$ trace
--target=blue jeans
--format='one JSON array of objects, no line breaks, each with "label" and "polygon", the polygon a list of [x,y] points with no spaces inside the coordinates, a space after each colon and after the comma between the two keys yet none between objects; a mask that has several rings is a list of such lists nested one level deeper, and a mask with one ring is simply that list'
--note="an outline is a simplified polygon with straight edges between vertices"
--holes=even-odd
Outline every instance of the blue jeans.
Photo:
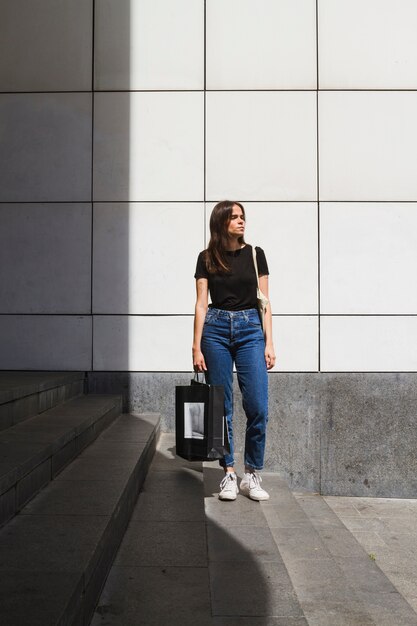
[{"label": "blue jeans", "polygon": [[201,348],[207,366],[206,379],[209,384],[224,386],[225,400],[225,413],[229,429],[230,453],[220,460],[220,466],[234,466],[233,423],[233,362],[236,366],[239,386],[242,394],[243,407],[247,417],[244,461],[246,466],[256,469],[263,469],[267,421],[268,423],[268,384],[267,371],[264,354],[265,342],[257,309],[250,309],[242,311],[231,311],[209,308],[206,315],[201,342]]}]

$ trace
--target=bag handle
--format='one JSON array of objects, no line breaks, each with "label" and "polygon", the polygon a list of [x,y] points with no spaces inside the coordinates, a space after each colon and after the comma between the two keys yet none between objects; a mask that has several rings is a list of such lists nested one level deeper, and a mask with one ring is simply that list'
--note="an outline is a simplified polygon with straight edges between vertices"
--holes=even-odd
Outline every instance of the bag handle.
[{"label": "bag handle", "polygon": [[[194,382],[205,384],[205,373],[203,372],[194,371]],[[199,377],[200,373],[202,377],[202,379],[200,382]]]}]

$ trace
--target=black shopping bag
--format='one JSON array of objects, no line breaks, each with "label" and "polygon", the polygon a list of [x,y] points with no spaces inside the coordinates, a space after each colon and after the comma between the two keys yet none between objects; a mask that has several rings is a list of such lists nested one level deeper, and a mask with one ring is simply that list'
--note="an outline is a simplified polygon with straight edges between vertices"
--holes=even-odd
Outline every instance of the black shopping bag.
[{"label": "black shopping bag", "polygon": [[195,378],[189,386],[176,386],[176,455],[191,461],[206,461],[220,459],[230,451],[227,423],[224,413],[224,387],[219,385],[210,385]]}]

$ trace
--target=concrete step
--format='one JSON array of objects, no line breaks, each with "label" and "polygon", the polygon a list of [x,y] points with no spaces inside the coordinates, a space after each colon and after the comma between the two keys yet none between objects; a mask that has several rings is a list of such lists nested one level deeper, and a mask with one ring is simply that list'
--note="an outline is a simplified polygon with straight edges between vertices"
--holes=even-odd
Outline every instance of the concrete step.
[{"label": "concrete step", "polygon": [[175,434],[162,432],[154,458],[128,527],[113,564],[91,622],[92,626],[110,625],[115,626],[208,626],[212,624],[207,563],[207,550],[204,509],[203,465],[198,462],[191,463],[175,456]]},{"label": "concrete step", "polygon": [[8,521],[43,487],[49,482],[73,459],[89,444],[120,414],[122,409],[121,396],[91,395],[77,397],[43,412],[0,432],[0,526]]},{"label": "concrete step", "polygon": [[9,626],[55,626],[88,624],[117,549],[124,533],[153,455],[159,432],[159,414],[122,414],[30,503],[0,531],[0,623]]},{"label": "concrete step", "polygon": [[[205,506],[209,567],[210,591],[213,619],[213,626],[229,625],[238,626],[307,626],[308,623],[286,567],[286,563],[274,538],[261,504],[239,494],[235,501],[227,502],[218,499],[219,484],[224,475],[223,470],[214,464],[204,462]],[[274,486],[271,480],[275,475],[267,474],[264,478],[264,485],[273,498]],[[238,484],[243,473],[241,465],[238,461],[237,466]]]},{"label": "concrete step", "polygon": [[417,614],[417,499],[395,499],[391,498],[327,496],[323,498],[343,524],[353,535],[370,557],[386,575],[391,581],[395,588],[402,594],[413,609]]},{"label": "concrete step", "polygon": [[75,397],[84,394],[85,372],[61,372],[1,371],[0,376],[0,431]]},{"label": "concrete step", "polygon": [[308,624],[315,626],[372,626],[417,626],[417,615],[405,599],[320,495],[308,493],[292,493],[283,479],[268,473],[265,477],[271,496],[270,500],[260,504],[270,531],[278,548]]}]

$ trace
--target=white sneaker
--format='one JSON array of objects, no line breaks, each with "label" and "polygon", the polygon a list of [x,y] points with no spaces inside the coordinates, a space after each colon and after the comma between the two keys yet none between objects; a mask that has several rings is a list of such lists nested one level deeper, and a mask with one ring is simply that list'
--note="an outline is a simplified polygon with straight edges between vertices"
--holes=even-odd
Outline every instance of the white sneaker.
[{"label": "white sneaker", "polygon": [[251,499],[258,501],[269,500],[269,495],[260,485],[262,479],[260,475],[255,472],[249,472],[244,474],[240,484],[240,490],[242,494],[247,496]]},{"label": "white sneaker", "polygon": [[220,488],[219,499],[224,500],[236,500],[237,495],[239,491],[237,483],[237,477],[235,472],[227,472],[222,480],[220,484]]}]

